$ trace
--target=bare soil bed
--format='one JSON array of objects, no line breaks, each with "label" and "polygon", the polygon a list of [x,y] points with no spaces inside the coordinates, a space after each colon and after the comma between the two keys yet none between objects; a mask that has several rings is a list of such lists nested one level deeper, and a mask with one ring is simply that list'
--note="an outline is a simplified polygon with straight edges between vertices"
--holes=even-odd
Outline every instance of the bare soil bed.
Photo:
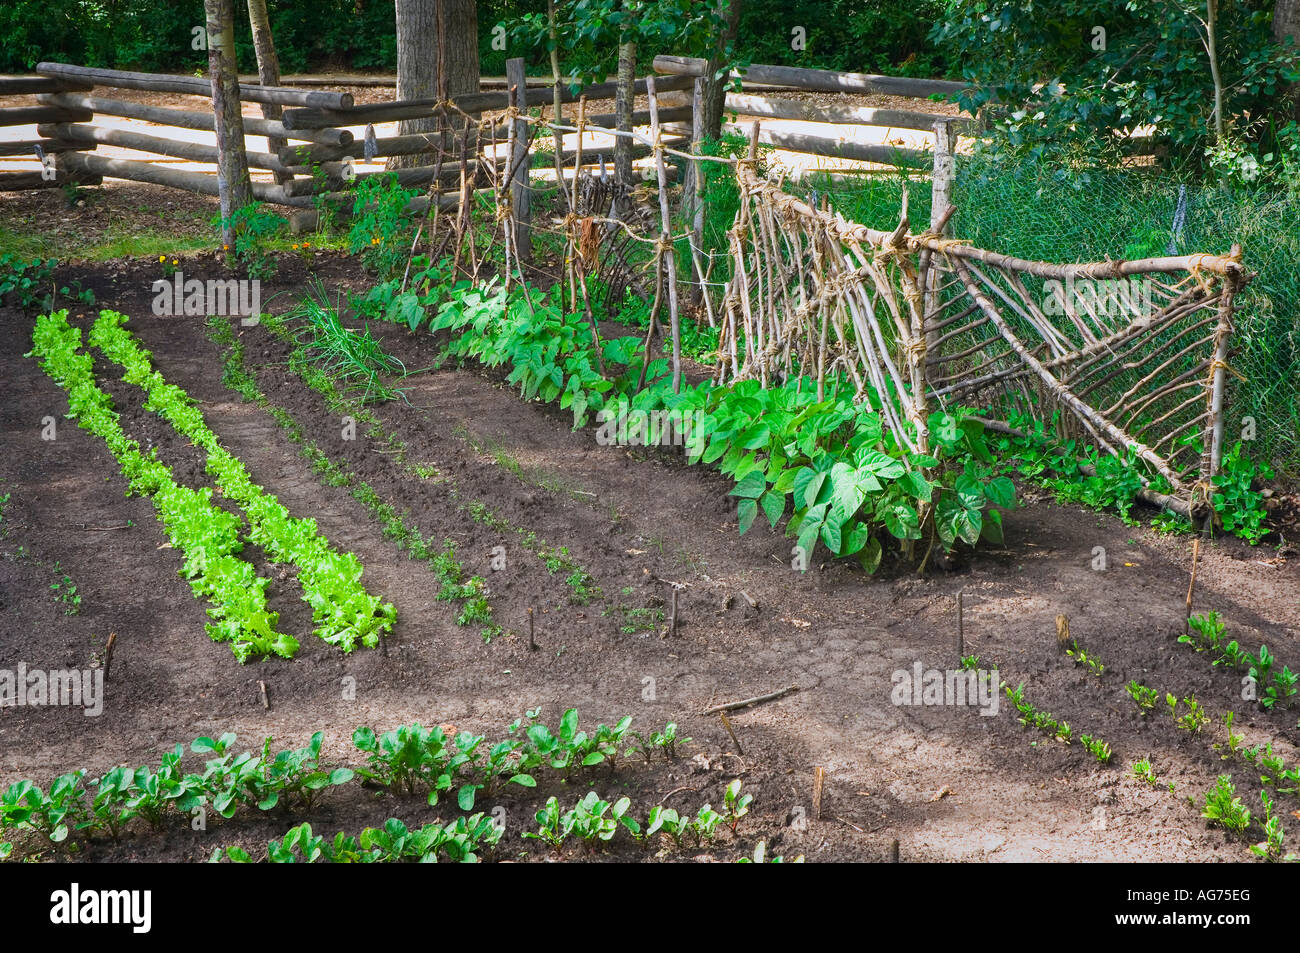
[{"label": "bare soil bed", "polygon": [[[70,314],[85,326],[100,307],[121,310],[165,377],[191,393],[219,438],[294,515],[314,517],[334,546],[358,554],[368,588],[396,604],[399,620],[386,654],[364,648],[346,657],[315,639],[295,582],[262,561],[256,568],[274,579],[270,602],[303,645],[296,659],[238,663],[204,634],[204,606],[191,595],[147,501],[124,497],[125,482],[102,441],[66,420],[67,398],[29,357],[33,315],[0,309],[0,495],[10,494],[0,526],[0,668],[88,668],[111,632],[118,635],[104,714],[91,719],[75,708],[0,708],[0,783],[153,762],[176,743],[233,730],[247,748],[300,746],[322,728],[330,761],[357,766],[353,727],[448,724],[493,737],[536,705],[550,723],[575,706],[587,727],[631,714],[642,731],[676,720],[693,740],[674,762],[630,762],[503,795],[508,829],[494,859],[554,857],[521,835],[548,794],[570,804],[589,789],[630,797],[640,815],[657,802],[693,811],[738,777],[755,797],[752,815],[706,850],[643,849],[623,839],[591,857],[567,848],[567,860],[736,860],[763,838],[774,853],[816,860],[886,860],[895,839],[905,860],[1243,860],[1243,844],[1205,826],[1198,804],[1218,773],[1232,771],[1247,802],[1257,801],[1255,773],[1219,758],[1214,730],[1190,736],[1159,712],[1142,719],[1122,686],[1131,678],[1180,696],[1194,694],[1213,716],[1232,708],[1249,744],[1269,740],[1294,764],[1296,712],[1267,713],[1240,698],[1240,678],[1180,645],[1192,544],[1095,512],[1054,504],[1022,486],[1025,505],[1006,515],[1006,545],[966,554],[923,579],[887,563],[875,578],[840,563],[790,569],[790,540],[760,523],[740,538],[728,480],[669,451],[598,446],[592,427],[574,432],[568,413],[524,401],[492,371],[439,363],[440,341],[387,325],[373,329],[386,348],[416,373],[398,383],[406,397],[371,409],[425,476],[412,473],[358,426],[355,440],[342,439],[344,422],[286,368],[289,347],[264,327],[237,328],[260,389],[317,443],[432,537],[452,539],[467,571],[487,577],[495,619],[508,631],[487,643],[435,597],[436,577],[389,540],[347,489],[323,483],[275,419],[222,384],[223,350],[206,335],[202,318],[155,318],[149,311],[157,265],[64,266],[61,271],[96,293],[96,307],[74,306]],[[1244,646],[1268,645],[1283,663],[1300,664],[1300,561],[1294,551],[1218,540],[1202,547],[1195,608],[1218,610]],[[206,860],[217,846],[236,844],[262,855],[266,842],[305,818],[321,833],[379,824],[391,815],[422,824],[456,810],[346,786],[332,790],[312,816],[244,813],[196,833],[181,823],[159,835],[140,827],[78,855],[85,860]],[[957,667],[955,594],[964,591],[966,648],[1042,708],[1115,748],[1111,766],[1021,726],[1005,697],[993,718],[972,707],[897,706],[890,701],[895,671]],[[206,484],[201,458],[103,364],[102,375],[131,436],[158,450],[182,483]],[[574,605],[563,579],[518,545],[523,531],[568,550],[603,591],[589,605]],[[262,293],[272,311],[287,309],[304,289],[308,264],[288,258]],[[730,715],[742,753],[707,706],[794,685],[798,692]],[[349,260],[319,253],[309,263],[330,289],[366,284]],[[1096,678],[1056,649],[1056,615],[1107,669]],[[83,600],[74,616],[49,588],[66,573]],[[1156,788],[1129,777],[1128,764],[1149,755],[1162,783]],[[814,765],[828,772],[820,819],[810,817]],[[187,259],[186,277],[222,277],[216,258]],[[516,530],[493,529],[468,515],[478,502]],[[662,638],[662,623],[677,586],[678,631]],[[507,568],[491,570],[489,551],[505,546]],[[537,651],[527,645],[528,609],[535,609]],[[42,440],[43,418],[58,419],[57,440]],[[1096,546],[1105,547],[1108,570],[1092,569]],[[272,708],[262,708],[257,682],[268,685]]]}]

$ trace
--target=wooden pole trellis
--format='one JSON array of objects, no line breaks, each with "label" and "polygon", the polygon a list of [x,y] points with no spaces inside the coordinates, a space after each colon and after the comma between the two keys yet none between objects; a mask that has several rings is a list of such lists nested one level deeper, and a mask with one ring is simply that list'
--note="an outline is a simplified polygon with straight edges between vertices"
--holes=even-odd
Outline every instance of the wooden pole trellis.
[{"label": "wooden pole trellis", "polygon": [[736,167],[742,202],[731,235],[734,270],[720,308],[725,317],[717,381],[813,378],[822,396],[828,372],[848,379],[860,399],[870,399],[902,447],[925,453],[930,407],[978,406],[1005,420],[1022,413],[1049,419],[1055,409],[1062,432],[1086,436],[1107,452],[1144,462],[1152,475],[1147,495],[1195,518],[1210,512],[1208,487],[1221,462],[1223,439],[1223,412],[1234,297],[1249,279],[1237,245],[1225,256],[1202,254],[1066,265],[1017,259],[943,237],[952,208],[937,210],[928,232],[912,234],[905,214],[892,233],[870,229],[808,205],[743,162]]}]

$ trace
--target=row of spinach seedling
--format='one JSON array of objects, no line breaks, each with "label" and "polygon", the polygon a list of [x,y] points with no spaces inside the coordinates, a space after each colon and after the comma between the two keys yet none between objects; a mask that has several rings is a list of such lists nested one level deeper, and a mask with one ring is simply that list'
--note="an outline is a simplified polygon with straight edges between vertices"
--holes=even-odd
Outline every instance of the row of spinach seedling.
[{"label": "row of spinach seedling", "polygon": [[[365,828],[356,836],[340,831],[331,841],[314,833],[309,822],[297,826],[268,844],[266,861],[270,863],[359,863],[455,861],[476,862],[481,854],[499,847],[506,827],[482,812],[459,817],[447,824],[431,823],[413,829],[399,819],[391,818],[380,828]],[[742,818],[748,814],[753,795],[741,794],[741,782],[736,778],[725,788],[722,812],[705,803],[693,816],[659,804],[651,808],[643,822],[632,816],[630,798],[623,797],[612,803],[591,790],[566,811],[553,795],[536,815],[537,830],[522,832],[522,838],[541,841],[558,852],[571,840],[582,844],[589,853],[612,841],[621,831],[647,847],[667,836],[679,849],[689,842],[698,847],[710,844],[724,826],[734,833]],[[252,863],[253,857],[239,846],[215,850],[212,861],[224,858],[237,863]],[[752,858],[742,858],[743,862],[765,862],[767,846],[761,841]],[[776,855],[766,862],[781,863],[784,859]]]},{"label": "row of spinach seedling", "polygon": [[1299,692],[1300,673],[1292,672],[1285,664],[1278,670],[1276,656],[1271,653],[1266,645],[1261,645],[1258,654],[1252,654],[1233,639],[1227,639],[1225,625],[1217,612],[1211,611],[1205,614],[1192,615],[1188,620],[1188,632],[1178,638],[1179,643],[1189,645],[1199,653],[1211,653],[1214,657],[1212,664],[1247,672],[1247,676],[1253,683],[1261,706],[1268,710],[1289,708],[1292,700]]},{"label": "row of spinach seedling", "polygon": [[321,764],[322,731],[314,734],[308,746],[271,753],[272,738],[266,738],[260,751],[234,752],[235,734],[197,738],[188,746],[191,753],[209,756],[201,772],[184,770],[185,749],[179,744],[162,756],[158,768],[117,766],[90,780],[84,768],[61,775],[46,790],[31,780],[15,781],[0,796],[0,859],[12,854],[14,837],[30,836],[39,852],[54,845],[72,853],[97,836],[117,840],[136,819],[160,830],[171,815],[193,816],[199,811],[230,819],[242,806],[259,810],[310,811],[324,790],[357,781],[398,794],[423,794],[431,807],[450,793],[460,810],[470,813],[478,803],[510,785],[535,788],[539,772],[549,770],[568,780],[600,764],[613,770],[620,757],[676,758],[678,745],[688,743],[671,721],[660,731],[632,732],[630,715],[612,726],[600,725],[591,733],[579,730],[577,709],[566,710],[554,732],[540,719],[536,708],[507,727],[505,738],[486,746],[484,736],[461,730],[450,738],[441,727],[402,726],[381,734],[363,726],[353,733],[353,743],[366,759],[359,769]]},{"label": "row of spinach seedling", "polygon": [[[1235,712],[1226,710],[1219,718],[1225,732],[1225,742],[1213,744],[1223,760],[1239,759],[1259,770],[1264,818],[1261,824],[1265,839],[1249,847],[1251,853],[1269,861],[1294,860],[1296,855],[1286,853],[1283,846],[1285,833],[1281,820],[1274,812],[1274,798],[1270,793],[1270,788],[1279,794],[1300,795],[1300,766],[1288,768],[1284,757],[1274,752],[1272,741],[1246,748],[1244,733],[1234,731]],[[1158,690],[1132,680],[1125,687],[1144,719],[1160,708],[1167,711],[1176,726],[1194,736],[1199,736],[1212,722],[1212,718],[1193,695],[1181,698],[1166,692],[1162,698]],[[1243,804],[1229,773],[1217,776],[1215,786],[1205,793],[1201,814],[1209,823],[1217,825],[1237,836],[1247,836],[1251,826],[1253,812]],[[1131,770],[1134,776],[1154,785],[1157,781],[1149,758],[1134,763]]]}]

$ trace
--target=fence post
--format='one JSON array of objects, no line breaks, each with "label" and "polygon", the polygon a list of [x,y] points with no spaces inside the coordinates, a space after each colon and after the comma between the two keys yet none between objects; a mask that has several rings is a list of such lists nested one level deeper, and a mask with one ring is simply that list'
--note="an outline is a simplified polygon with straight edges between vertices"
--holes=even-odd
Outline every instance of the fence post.
[{"label": "fence post", "polygon": [[[531,229],[531,192],[529,187],[530,143],[528,123],[522,119],[516,119],[512,122],[514,147],[508,160],[508,168],[513,171],[510,186],[511,215],[514,223],[515,243],[520,265],[532,259]],[[506,61],[507,85],[512,89],[515,107],[522,113],[527,109],[527,90],[523,58],[513,58]]]},{"label": "fence post", "polygon": [[[954,169],[955,125],[951,119],[940,119],[933,124],[934,140],[930,229],[941,236],[946,230],[947,222],[951,215]],[[932,253],[926,260],[924,315],[928,326],[937,315],[942,305],[937,287],[940,262]],[[938,350],[939,332],[927,329],[925,334],[927,350],[926,364],[931,364],[939,357]]]}]

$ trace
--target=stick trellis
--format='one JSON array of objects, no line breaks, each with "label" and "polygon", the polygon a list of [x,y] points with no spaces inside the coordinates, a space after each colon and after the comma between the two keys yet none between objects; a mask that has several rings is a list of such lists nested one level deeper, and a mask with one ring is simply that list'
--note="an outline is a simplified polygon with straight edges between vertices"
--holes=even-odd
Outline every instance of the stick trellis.
[{"label": "stick trellis", "polygon": [[1227,256],[1201,254],[1131,261],[1059,264],[1021,260],[942,237],[943,221],[922,234],[910,234],[906,213],[893,233],[870,229],[813,207],[784,191],[781,180],[760,178],[750,162],[736,166],[742,202],[730,236],[734,270],[721,305],[723,335],[716,379],[719,383],[752,378],[764,383],[808,376],[822,399],[828,378],[841,375],[878,410],[903,447],[922,453],[928,448],[927,418],[933,409],[963,406],[984,409],[1003,422],[1023,413],[1054,421],[1059,437],[1083,437],[1114,455],[1133,454],[1168,482],[1174,507],[1196,517],[1207,512],[1209,482],[1218,469],[1223,447],[1223,402],[1235,296],[1249,279],[1236,245]]}]

